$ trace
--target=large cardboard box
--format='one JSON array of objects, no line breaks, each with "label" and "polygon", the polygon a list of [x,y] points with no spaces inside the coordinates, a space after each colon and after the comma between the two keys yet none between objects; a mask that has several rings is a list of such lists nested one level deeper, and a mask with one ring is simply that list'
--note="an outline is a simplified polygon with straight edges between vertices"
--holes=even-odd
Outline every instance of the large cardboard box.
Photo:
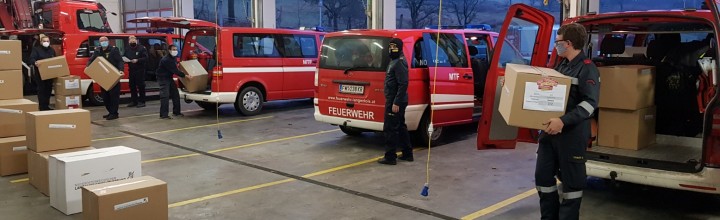
[{"label": "large cardboard box", "polygon": [[68,109],[66,110],[58,110],[35,112],[30,112],[26,114],[28,148],[33,151],[38,152],[44,152],[91,146],[90,116],[90,112],[82,109]]},{"label": "large cardboard box", "polygon": [[0,100],[0,138],[7,137],[23,136],[26,135],[26,130],[25,113],[29,112],[38,111],[38,104],[29,100],[25,99],[15,99],[13,100]]},{"label": "large cardboard box", "polygon": [[27,158],[28,165],[28,169],[29,183],[45,196],[50,196],[49,189],[49,157],[50,155],[67,153],[91,150],[96,148],[90,147],[86,147],[84,148],[78,148],[65,150],[46,152],[39,153],[31,151],[28,151]]},{"label": "large cardboard box", "polygon": [[107,183],[89,186],[84,187],[82,191],[83,220],[116,220],[139,219],[168,220],[168,192],[166,183],[153,177],[147,176],[137,177],[137,178]]},{"label": "large cardboard box", "polygon": [[68,64],[65,56],[59,56],[50,58],[37,61],[37,66],[42,80],[54,79],[60,77],[65,76],[69,76],[70,72]]},{"label": "large cardboard box", "polygon": [[73,95],[82,95],[81,84],[81,80],[79,76],[69,75],[71,76],[65,76],[59,77],[54,80],[54,87],[55,95],[60,95],[64,96]]},{"label": "large cardboard box", "polygon": [[131,148],[119,146],[120,147],[114,147],[70,153],[51,155],[49,160],[50,196],[50,202],[51,206],[68,215],[82,212],[82,187],[109,182],[131,179],[137,176],[142,176],[141,169],[141,158],[140,151]]},{"label": "large cardboard box", "polygon": [[114,87],[123,76],[123,72],[119,70],[103,57],[98,57],[84,70],[85,74],[92,78],[94,82],[99,84],[103,89],[109,90]]},{"label": "large cardboard box", "polygon": [[0,70],[22,70],[22,57],[21,42],[17,40],[0,40]]},{"label": "large cardboard box", "polygon": [[601,76],[599,108],[606,108],[632,110],[636,110],[650,107],[654,105],[655,87],[655,68],[651,66],[635,65],[620,65],[616,66],[598,67]]},{"label": "large cardboard box", "polygon": [[4,71],[0,71],[0,100],[15,99],[23,99],[23,83],[22,70],[6,70]]},{"label": "large cardboard box", "polygon": [[78,109],[82,108],[82,96],[80,95],[72,95],[66,96],[56,95],[55,98],[55,109]]},{"label": "large cardboard box", "polygon": [[599,112],[598,139],[598,144],[601,146],[619,148],[625,149],[638,150],[651,145],[655,143],[656,137],[655,129],[656,119],[656,111],[655,107],[645,108],[646,109],[634,110],[606,109],[601,108]]},{"label": "large cardboard box", "polygon": [[572,79],[552,69],[525,65],[509,64],[506,67],[504,86],[501,89],[500,99],[498,109],[500,113],[508,125],[519,127],[535,129],[544,129],[546,126],[542,124],[545,123],[551,118],[556,118],[564,115]]},{"label": "large cardboard box", "polygon": [[26,146],[26,139],[24,135],[19,137],[0,138],[0,176],[4,176],[18,174],[26,173],[28,170],[28,164],[27,157],[28,150]]},{"label": "large cardboard box", "polygon": [[185,87],[188,92],[194,92],[205,91],[207,88],[208,78],[208,74],[204,67],[196,60],[188,60],[186,61],[180,62],[179,66],[181,71],[186,74],[192,76],[192,79],[184,78],[179,78]]}]

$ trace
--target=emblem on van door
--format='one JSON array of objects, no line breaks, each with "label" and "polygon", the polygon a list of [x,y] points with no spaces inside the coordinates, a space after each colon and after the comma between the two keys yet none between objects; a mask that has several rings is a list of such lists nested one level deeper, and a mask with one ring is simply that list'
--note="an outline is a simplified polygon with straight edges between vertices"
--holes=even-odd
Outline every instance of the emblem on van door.
[{"label": "emblem on van door", "polygon": [[554,87],[558,85],[558,82],[555,80],[545,77],[547,78],[542,78],[541,80],[537,81],[538,89],[541,90],[547,91],[548,90],[552,90],[553,88]]},{"label": "emblem on van door", "polygon": [[458,73],[449,73],[449,80],[458,80],[460,78],[460,74]]},{"label": "emblem on van door", "polygon": [[303,60],[303,64],[305,65],[312,64],[312,60]]}]

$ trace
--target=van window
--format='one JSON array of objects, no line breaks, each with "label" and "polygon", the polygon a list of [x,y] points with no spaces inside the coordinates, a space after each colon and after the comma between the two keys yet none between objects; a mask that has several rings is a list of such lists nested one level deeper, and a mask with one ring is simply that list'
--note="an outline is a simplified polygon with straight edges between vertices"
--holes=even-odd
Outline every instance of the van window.
[{"label": "van window", "polygon": [[77,50],[77,54],[76,57],[90,57],[90,54],[93,49],[90,47],[88,42],[87,40],[82,42]]},{"label": "van window", "polygon": [[53,17],[53,11],[51,10],[46,10],[48,11],[44,11],[41,13],[42,19],[42,23],[44,28],[54,28]]},{"label": "van window", "polygon": [[[520,64],[529,64],[534,50],[535,49],[538,32],[538,25],[518,18],[513,18],[511,21],[511,26],[516,33],[513,35],[508,34],[501,49],[500,56],[497,60],[498,64],[498,67],[505,68],[507,63]],[[554,42],[550,42],[550,47],[554,46]]]},{"label": "van window", "polygon": [[[114,46],[118,48],[121,54],[124,54],[124,51],[126,47],[126,44],[127,38],[109,38],[109,44],[110,46]],[[99,38],[94,38],[93,41],[93,48],[100,46],[99,42]]]},{"label": "van window", "polygon": [[389,61],[387,45],[389,44],[389,38],[379,37],[360,36],[358,37],[342,37],[326,38],[323,42],[320,59],[319,68],[343,70],[351,68],[369,71],[385,71]]},{"label": "van window", "polygon": [[86,30],[98,32],[103,32],[105,29],[105,25],[101,15],[99,11],[83,10],[78,10],[77,12],[78,22],[78,28],[82,30]]},{"label": "van window", "polygon": [[269,34],[235,34],[233,39],[234,47],[233,49],[235,57],[281,57],[277,47],[277,43],[274,36]]},{"label": "van window", "polygon": [[490,53],[488,45],[488,43],[485,36],[481,35],[477,35],[473,36],[472,35],[468,35],[467,41],[468,47],[476,47],[479,53],[474,56],[471,58],[483,60],[488,60],[488,54]]},{"label": "van window", "polygon": [[[468,66],[467,53],[464,41],[464,37],[460,34],[439,34],[439,39],[437,34],[425,33],[423,39],[431,41],[424,44],[429,48],[424,51],[428,61],[428,66],[449,67],[456,67],[467,68]],[[439,50],[435,50],[439,47]]]},{"label": "van window", "polygon": [[418,39],[420,40],[417,40],[413,48],[412,68],[427,68],[427,61],[428,60],[424,59],[423,52],[423,43],[424,43],[422,38]]},{"label": "van window", "polygon": [[283,35],[284,55],[285,57],[296,58],[317,58],[317,45],[315,40],[315,36],[311,35]]}]

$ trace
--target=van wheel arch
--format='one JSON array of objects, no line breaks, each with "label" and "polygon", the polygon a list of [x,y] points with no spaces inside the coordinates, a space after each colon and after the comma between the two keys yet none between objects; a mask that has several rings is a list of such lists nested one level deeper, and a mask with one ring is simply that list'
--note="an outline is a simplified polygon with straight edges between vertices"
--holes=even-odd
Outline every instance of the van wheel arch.
[{"label": "van wheel arch", "polygon": [[[267,93],[265,87],[261,83],[257,82],[248,82],[241,87],[238,92],[234,104],[234,106],[237,112],[243,115],[247,116],[251,116],[259,114],[261,112],[263,103],[267,100]],[[246,97],[252,99],[258,98],[259,100],[258,106],[253,108],[247,104],[243,102]]]}]

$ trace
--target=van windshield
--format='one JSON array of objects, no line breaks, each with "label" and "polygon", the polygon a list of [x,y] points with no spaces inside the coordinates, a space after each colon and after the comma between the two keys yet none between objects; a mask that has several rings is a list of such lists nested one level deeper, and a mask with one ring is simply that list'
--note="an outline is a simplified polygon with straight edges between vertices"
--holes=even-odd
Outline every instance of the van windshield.
[{"label": "van windshield", "polygon": [[106,19],[100,11],[84,10],[77,10],[78,20],[78,29],[85,30],[97,32],[106,32],[108,28],[105,24]]},{"label": "van windshield", "polygon": [[323,41],[323,45],[321,51],[320,63],[319,68],[344,70],[349,68],[368,71],[385,71],[388,64],[388,51],[385,46],[389,44],[389,38],[381,37],[371,37],[363,36],[361,37],[341,37],[327,38]]}]

